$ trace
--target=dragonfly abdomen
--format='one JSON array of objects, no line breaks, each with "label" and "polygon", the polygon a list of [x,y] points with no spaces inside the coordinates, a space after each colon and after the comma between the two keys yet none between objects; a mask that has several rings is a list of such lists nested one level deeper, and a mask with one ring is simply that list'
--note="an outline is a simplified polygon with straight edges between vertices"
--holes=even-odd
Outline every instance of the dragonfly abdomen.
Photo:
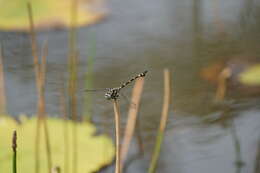
[{"label": "dragonfly abdomen", "polygon": [[148,71],[147,70],[143,72],[132,78],[128,81],[122,84],[119,88],[119,90],[123,88],[133,81],[137,79],[137,78],[144,77]]}]

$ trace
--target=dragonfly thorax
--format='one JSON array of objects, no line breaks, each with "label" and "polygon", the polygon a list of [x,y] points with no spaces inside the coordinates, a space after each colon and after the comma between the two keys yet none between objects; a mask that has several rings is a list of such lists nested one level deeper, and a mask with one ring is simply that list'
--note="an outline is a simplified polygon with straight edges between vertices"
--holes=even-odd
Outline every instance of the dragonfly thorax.
[{"label": "dragonfly thorax", "polygon": [[116,99],[119,97],[119,92],[120,88],[109,88],[107,92],[105,93],[105,97],[107,100]]}]

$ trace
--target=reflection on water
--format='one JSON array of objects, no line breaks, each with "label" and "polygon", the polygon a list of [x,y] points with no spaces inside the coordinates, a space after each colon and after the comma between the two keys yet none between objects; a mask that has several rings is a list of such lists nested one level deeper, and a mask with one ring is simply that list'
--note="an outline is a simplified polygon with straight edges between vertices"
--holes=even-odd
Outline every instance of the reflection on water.
[{"label": "reflection on water", "polygon": [[260,125],[259,124],[260,121],[259,110],[253,110],[249,111],[244,111],[236,114],[237,118],[228,126],[224,128],[218,124],[210,125],[187,126],[182,128],[174,128],[168,131],[165,140],[165,146],[163,149],[163,153],[160,161],[162,164],[161,168],[162,172],[172,172],[169,170],[176,170],[176,172],[229,172],[254,172],[255,166],[255,160],[257,151],[257,147],[260,135],[259,130]]},{"label": "reflection on water", "polygon": [[[161,1],[153,0],[130,0],[126,1],[112,0],[108,2],[111,12],[109,18],[102,23],[88,28],[79,29],[79,46],[80,54],[79,74],[80,90],[78,103],[82,103],[82,91],[84,87],[84,74],[86,70],[86,59],[89,54],[88,48],[94,32],[97,44],[96,56],[94,64],[94,84],[96,88],[115,87],[133,75],[144,70],[149,70],[146,80],[140,114],[141,133],[145,140],[146,158],[129,166],[129,172],[145,172],[155,137],[161,111],[163,87],[162,74],[163,67],[167,67],[172,71],[173,87],[173,103],[169,118],[169,124],[159,167],[160,172],[209,172],[252,172],[256,149],[256,142],[259,138],[259,122],[258,99],[244,98],[240,100],[234,99],[226,106],[231,106],[235,102],[233,128],[223,124],[223,119],[219,113],[223,111],[223,107],[216,107],[211,100],[214,98],[215,88],[199,77],[200,69],[219,59],[227,59],[240,54],[259,55],[259,3],[251,0],[210,1],[172,0]],[[33,114],[36,110],[36,93],[29,38],[27,34],[11,33],[0,33],[0,38],[4,44],[5,54],[4,65],[5,69],[8,105],[9,114],[16,115],[22,113]],[[65,81],[60,79],[66,75],[67,61],[67,31],[54,31],[39,34],[39,45],[48,38],[49,44],[49,55],[47,61],[47,80],[46,93],[47,111],[52,115],[59,115],[59,89]],[[101,93],[92,93],[94,106],[93,119],[101,130],[111,134],[113,124],[111,103],[107,102]],[[238,149],[244,164],[239,170],[235,165]],[[125,120],[128,103],[122,99],[121,104],[121,110]],[[124,94],[130,96],[131,86],[124,89]],[[79,110],[83,108],[83,104],[79,104]],[[204,125],[200,125],[203,119]]]}]

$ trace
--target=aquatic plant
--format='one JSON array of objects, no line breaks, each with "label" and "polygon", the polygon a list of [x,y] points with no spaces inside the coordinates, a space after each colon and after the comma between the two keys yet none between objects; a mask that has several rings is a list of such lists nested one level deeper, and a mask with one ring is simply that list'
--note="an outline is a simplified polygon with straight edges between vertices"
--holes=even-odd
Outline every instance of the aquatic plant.
[{"label": "aquatic plant", "polygon": [[[54,0],[56,1],[48,0],[32,0],[31,4],[34,10],[35,26],[36,30],[37,29],[61,28],[70,26],[70,9],[71,4],[74,0],[70,1],[66,0]],[[0,6],[5,7],[0,10],[0,30],[25,31],[29,31],[28,20],[28,15],[25,7],[26,7],[27,0],[16,0],[10,1],[0,0]],[[78,23],[73,27],[86,25],[95,23],[101,19],[106,15],[106,11],[95,10],[91,7],[98,4],[94,1],[90,2],[91,1],[81,0],[78,3]],[[57,9],[60,11],[57,14]]]},{"label": "aquatic plant", "polygon": [[[19,149],[17,157],[17,168],[19,168],[19,172],[34,173],[34,146],[35,130],[37,122],[37,118],[28,118],[25,116],[20,116],[21,125],[19,124],[13,119],[7,116],[3,116],[0,120],[0,137],[1,141],[0,146],[0,172],[12,173],[12,150],[8,149],[11,145],[13,130],[16,129],[20,139],[16,142]],[[78,169],[85,173],[89,173],[97,171],[102,167],[111,163],[114,158],[114,146],[112,140],[108,137],[104,135],[95,136],[96,128],[90,123],[86,122],[78,123],[68,120],[68,128],[71,129],[75,123],[79,132],[78,135],[78,156],[77,154]],[[64,154],[67,152],[71,155],[73,144],[72,132],[68,134],[69,147],[71,148],[67,151],[66,152],[63,140],[64,136],[63,120],[56,118],[48,118],[47,121],[49,130],[51,133],[49,134],[53,165],[55,167],[57,166],[62,167],[64,160]],[[47,155],[45,154],[45,145],[40,146],[39,170],[44,173],[48,172],[47,161]],[[68,172],[71,172],[72,164],[72,158],[70,158],[68,165],[70,169]],[[44,135],[40,136],[40,141],[44,141]]]}]

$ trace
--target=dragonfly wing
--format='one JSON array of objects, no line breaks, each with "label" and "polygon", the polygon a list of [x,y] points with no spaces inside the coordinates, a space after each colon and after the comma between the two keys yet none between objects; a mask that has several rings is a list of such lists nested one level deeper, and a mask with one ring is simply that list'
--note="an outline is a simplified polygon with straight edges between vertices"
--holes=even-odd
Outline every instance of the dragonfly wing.
[{"label": "dragonfly wing", "polygon": [[83,91],[88,92],[101,92],[102,91],[103,92],[108,90],[108,88],[104,88],[102,89],[86,89]]}]

